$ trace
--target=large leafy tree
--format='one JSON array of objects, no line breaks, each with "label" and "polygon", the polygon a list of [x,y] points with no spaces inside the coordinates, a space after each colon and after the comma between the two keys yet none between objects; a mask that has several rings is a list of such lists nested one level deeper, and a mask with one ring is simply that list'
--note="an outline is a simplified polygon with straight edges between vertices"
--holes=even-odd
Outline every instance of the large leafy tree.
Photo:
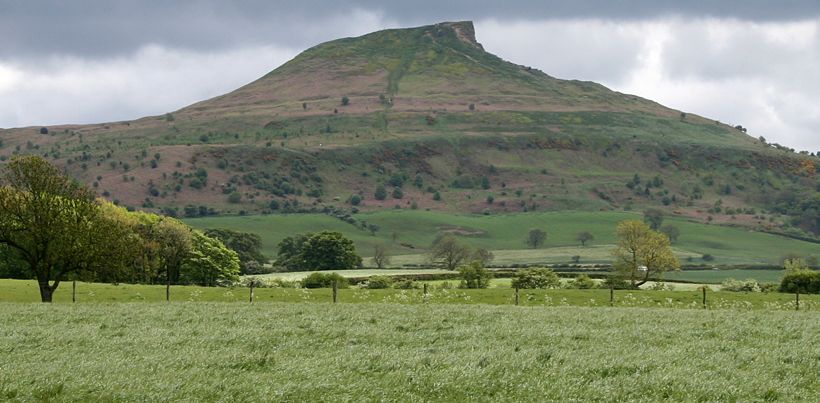
[{"label": "large leafy tree", "polygon": [[669,239],[666,235],[652,230],[646,223],[634,220],[620,222],[617,228],[618,244],[612,253],[615,258],[614,267],[621,277],[629,281],[633,288],[645,284],[652,276],[657,276],[669,270],[680,270],[680,263],[672,250]]},{"label": "large leafy tree", "polygon": [[294,271],[299,270],[350,269],[362,266],[362,259],[357,253],[353,242],[338,232],[323,231],[316,233],[308,233],[285,238],[279,245],[278,257],[275,264],[288,270]]},{"label": "large leafy tree", "polygon": [[302,248],[308,236],[302,234],[298,234],[290,237],[287,237],[280,242],[278,246],[278,253],[277,258],[274,264],[289,271],[301,270],[304,266],[302,259]]},{"label": "large leafy tree", "polygon": [[267,258],[261,253],[261,238],[257,234],[241,232],[227,229],[208,229],[204,231],[207,236],[218,239],[223,242],[226,246],[236,252],[239,256],[241,269],[241,274],[257,274],[261,265],[267,262]]},{"label": "large leafy tree", "polygon": [[192,249],[182,263],[180,273],[180,280],[186,283],[192,283],[207,286],[214,286],[223,281],[237,281],[240,273],[240,266],[238,254],[225,246],[220,240],[208,236],[198,231],[194,231],[192,238]]},{"label": "large leafy tree", "polygon": [[0,178],[0,244],[6,245],[25,264],[26,268],[37,281],[43,302],[51,302],[56,289],[69,273],[84,272],[102,272],[119,269],[125,264],[123,257],[129,254],[128,227],[105,216],[90,190],[63,174],[55,167],[39,156],[19,156],[14,158],[5,166]]},{"label": "large leafy tree", "polygon": [[340,232],[325,231],[311,234],[305,241],[302,246],[301,260],[304,268],[317,270],[330,269],[351,269],[362,266],[362,258],[356,253],[355,246],[352,240],[345,238]]}]

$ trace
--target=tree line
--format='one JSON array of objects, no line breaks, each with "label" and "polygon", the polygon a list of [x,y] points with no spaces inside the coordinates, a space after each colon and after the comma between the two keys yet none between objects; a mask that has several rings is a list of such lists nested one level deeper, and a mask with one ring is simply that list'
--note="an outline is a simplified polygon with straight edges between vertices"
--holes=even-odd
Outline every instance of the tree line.
[{"label": "tree line", "polygon": [[229,238],[225,233],[207,233],[195,230],[178,220],[145,212],[132,212],[96,197],[91,190],[69,177],[40,156],[14,156],[4,167],[0,177],[0,274],[6,277],[32,278],[37,281],[42,302],[50,302],[60,283],[70,278],[98,282],[177,283],[211,285],[237,280],[240,273],[240,257],[235,251],[225,246],[220,237]]}]

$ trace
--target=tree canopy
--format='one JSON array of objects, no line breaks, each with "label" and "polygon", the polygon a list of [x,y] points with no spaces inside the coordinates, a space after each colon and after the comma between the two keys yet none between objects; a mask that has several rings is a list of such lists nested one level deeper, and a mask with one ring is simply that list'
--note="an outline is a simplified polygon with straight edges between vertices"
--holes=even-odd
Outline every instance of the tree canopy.
[{"label": "tree canopy", "polygon": [[[93,192],[65,175],[41,157],[33,156],[19,156],[13,158],[4,168],[0,178],[0,270],[5,275],[38,280],[42,302],[50,302],[59,284],[70,277],[92,281],[115,282],[123,281],[151,283],[161,281],[172,283],[185,282],[212,284],[219,279],[233,279],[233,264],[223,244],[203,234],[193,232],[187,225],[175,219],[144,212],[130,212],[109,202],[95,199]],[[195,262],[200,262],[203,266],[191,271]],[[186,275],[181,272],[184,264],[188,265]]]},{"label": "tree canopy", "polygon": [[322,270],[331,269],[336,270],[353,269],[362,265],[362,259],[356,252],[354,243],[339,232],[326,231],[311,233],[286,238],[280,242],[278,256],[275,264],[288,270]]},{"label": "tree canopy", "polygon": [[236,231],[227,229],[206,229],[205,234],[210,237],[218,239],[224,243],[224,245],[236,252],[239,257],[241,274],[258,274],[260,270],[260,266],[268,260],[260,251],[262,245],[260,236],[256,234]]},{"label": "tree canopy", "polygon": [[43,158],[36,156],[16,156],[4,167],[0,180],[0,243],[10,248],[19,260],[25,262],[26,268],[37,280],[43,302],[50,302],[54,291],[69,273],[86,272],[98,272],[121,269],[126,260],[122,257],[132,254],[128,228],[123,223],[105,216],[90,190],[62,173]]},{"label": "tree canopy", "polygon": [[645,284],[651,277],[660,275],[667,270],[680,270],[680,262],[674,254],[667,236],[653,230],[643,222],[635,220],[628,220],[619,223],[617,229],[618,243],[616,248],[612,252],[615,259],[614,267],[621,277],[629,281],[633,288]]}]

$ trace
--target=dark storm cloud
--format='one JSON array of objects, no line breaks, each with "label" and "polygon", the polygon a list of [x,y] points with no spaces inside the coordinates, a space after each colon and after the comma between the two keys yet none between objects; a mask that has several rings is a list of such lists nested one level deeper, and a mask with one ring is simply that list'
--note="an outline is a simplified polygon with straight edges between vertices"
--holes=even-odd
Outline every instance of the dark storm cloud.
[{"label": "dark storm cloud", "polygon": [[[235,1],[206,0],[190,1],[145,1],[99,0],[52,1],[0,0],[0,58],[58,54],[98,56],[127,53],[149,43],[169,47],[208,50],[232,47],[238,45],[269,43],[300,48],[333,38],[334,33],[315,29],[355,10],[374,13],[402,25],[425,24],[443,20],[470,19],[528,20],[585,19],[637,20],[671,16],[733,18],[760,21],[770,21],[811,18],[820,15],[820,6],[813,0],[764,1],[760,0],[733,1],[615,0],[525,1],[513,2],[482,0],[429,1],[425,0],[392,2],[380,0],[296,1],[271,1],[257,0]],[[355,32],[355,27],[348,27],[348,32]]]}]

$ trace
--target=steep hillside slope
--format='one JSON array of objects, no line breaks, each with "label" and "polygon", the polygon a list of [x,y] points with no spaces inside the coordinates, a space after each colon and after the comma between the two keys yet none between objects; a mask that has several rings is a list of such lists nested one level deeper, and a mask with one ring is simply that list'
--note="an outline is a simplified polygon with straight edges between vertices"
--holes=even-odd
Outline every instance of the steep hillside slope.
[{"label": "steep hillside slope", "polygon": [[160,209],[169,214],[196,216],[208,214],[323,211],[342,216],[357,210],[411,208],[492,214],[496,213],[570,209],[591,210],[640,209],[651,205],[704,221],[729,223],[802,236],[820,232],[820,187],[818,158],[773,148],[732,126],[669,108],[635,96],[615,92],[592,82],[559,80],[532,68],[509,63],[487,52],[477,43],[472,23],[462,22],[382,31],[355,38],[342,39],[315,46],[265,76],[233,92],[161,116],[95,125],[73,125],[0,131],[2,158],[18,153],[42,153],[111,200],[137,208]]}]

